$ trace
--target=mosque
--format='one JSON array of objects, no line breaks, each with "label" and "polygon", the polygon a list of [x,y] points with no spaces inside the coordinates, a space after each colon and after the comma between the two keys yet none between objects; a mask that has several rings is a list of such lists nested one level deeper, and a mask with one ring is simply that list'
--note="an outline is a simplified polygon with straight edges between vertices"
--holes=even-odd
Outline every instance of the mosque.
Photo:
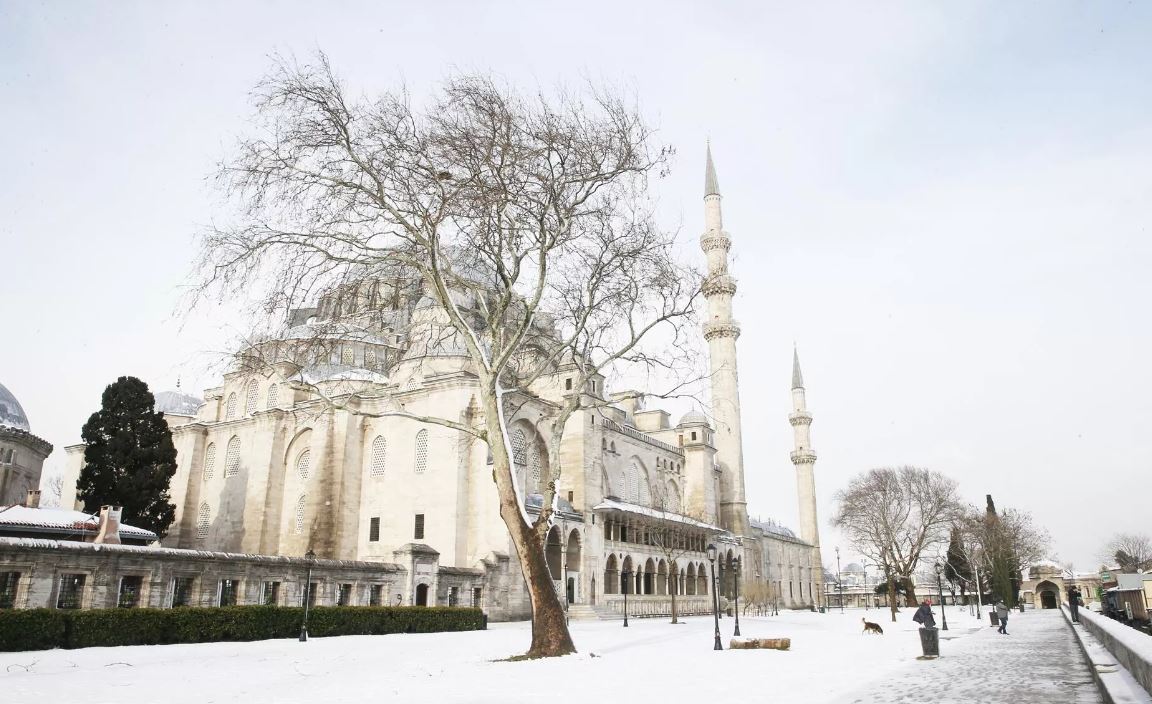
[{"label": "mosque", "polygon": [[[328,290],[312,308],[293,311],[279,345],[323,341],[323,354],[311,352],[305,365],[289,369],[277,364],[238,365],[199,398],[172,392],[156,395],[178,450],[178,469],[170,487],[177,517],[163,541],[164,548],[219,554],[297,557],[311,554],[334,565],[359,565],[356,579],[368,579],[374,564],[398,581],[383,588],[407,604],[477,604],[496,620],[527,618],[531,608],[503,521],[484,443],[447,427],[377,413],[398,406],[415,415],[467,420],[477,412],[469,357],[454,336],[442,334],[447,319],[432,299],[402,282],[374,280]],[[570,393],[585,393],[598,402],[571,420],[561,448],[566,468],[558,486],[559,508],[547,540],[548,561],[557,589],[574,617],[609,618],[622,613],[626,591],[630,614],[666,613],[670,596],[676,595],[680,613],[711,611],[707,544],[718,545],[717,573],[722,595],[733,595],[736,585],[784,608],[807,608],[824,604],[810,423],[798,356],[794,357],[791,415],[800,517],[800,534],[771,522],[750,521],[746,502],[736,344],[741,328],[732,315],[736,281],[729,274],[730,235],[723,229],[720,188],[709,149],[704,191],[707,321],[702,330],[710,357],[711,408],[708,415],[695,410],[674,421],[666,410],[647,406],[642,391],[610,392],[599,377],[577,390],[562,366],[509,420],[513,455],[528,515],[540,511],[539,481],[549,474],[544,439],[532,424],[542,406]],[[83,458],[83,445],[68,447],[63,506],[71,506]],[[682,537],[674,556],[656,544],[651,535],[673,525]],[[296,374],[312,387],[283,382]],[[376,594],[353,584],[348,594]]]}]

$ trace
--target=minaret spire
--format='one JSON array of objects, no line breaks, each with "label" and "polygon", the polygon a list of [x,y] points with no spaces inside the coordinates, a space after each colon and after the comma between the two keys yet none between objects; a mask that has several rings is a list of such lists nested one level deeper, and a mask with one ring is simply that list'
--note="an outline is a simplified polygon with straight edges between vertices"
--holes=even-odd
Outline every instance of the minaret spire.
[{"label": "minaret spire", "polygon": [[704,326],[704,336],[709,346],[712,412],[715,425],[715,458],[721,470],[720,480],[719,515],[721,526],[738,535],[749,535],[742,451],[741,415],[737,371],[736,341],[741,329],[732,314],[732,301],[737,285],[729,273],[729,254],[731,239],[723,229],[721,201],[713,158],[709,144],[706,151],[705,196],[705,232],[701,238],[701,246],[707,257],[707,276],[702,288],[708,307],[708,321]]},{"label": "minaret spire", "polygon": [[801,537],[804,541],[814,546],[816,553],[812,569],[812,589],[823,590],[822,564],[819,547],[820,541],[814,475],[814,467],[816,460],[816,453],[811,449],[810,428],[813,419],[806,407],[806,395],[797,351],[794,346],[792,385],[793,411],[788,418],[794,430],[794,449],[790,457],[796,469]]}]

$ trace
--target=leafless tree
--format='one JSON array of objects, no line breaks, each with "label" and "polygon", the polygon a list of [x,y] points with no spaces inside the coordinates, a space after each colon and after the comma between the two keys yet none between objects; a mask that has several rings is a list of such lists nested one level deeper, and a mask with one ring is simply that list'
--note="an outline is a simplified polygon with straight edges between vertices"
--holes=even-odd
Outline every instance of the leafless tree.
[{"label": "leafless tree", "polygon": [[[871,558],[884,569],[890,594],[896,594],[895,582],[900,580],[906,591],[907,604],[915,605],[917,600],[912,576],[923,553],[946,544],[958,504],[956,482],[940,473],[930,470],[906,466],[898,468],[880,468],[870,470],[854,477],[847,487],[835,495],[837,504],[832,521],[863,555]],[[892,607],[892,621],[896,619],[895,598],[889,600]]]},{"label": "leafless tree", "polygon": [[64,484],[64,479],[62,474],[54,474],[46,479],[44,483],[46,494],[45,499],[41,504],[50,507],[56,507],[67,508],[61,506]]},{"label": "leafless tree", "polygon": [[660,519],[647,529],[648,541],[664,558],[669,570],[669,584],[668,591],[671,602],[671,623],[678,624],[677,596],[679,581],[677,562],[689,552],[700,551],[713,529],[710,525],[704,522],[704,516],[697,512],[682,513],[682,498],[673,494],[669,484],[659,480],[652,485],[652,504]]},{"label": "leafless tree", "polygon": [[966,554],[974,561],[974,565],[987,580],[993,591],[1011,607],[1015,604],[1021,570],[1042,558],[1047,552],[1050,539],[1046,531],[1037,526],[1029,513],[1015,508],[1004,508],[997,510],[990,502],[987,510],[981,510],[973,506],[966,507],[959,515],[957,523],[962,527]]},{"label": "leafless tree", "polygon": [[[434,303],[439,331],[468,358],[476,389],[475,414],[449,418],[413,414],[399,405],[372,413],[443,426],[488,444],[503,519],[524,572],[533,611],[531,657],[562,655],[575,651],[545,559],[545,539],[555,507],[557,481],[564,470],[560,447],[567,422],[576,411],[604,403],[588,386],[602,375],[639,370],[678,379],[679,350],[693,347],[686,338],[701,285],[701,274],[675,260],[675,235],[656,225],[648,182],[666,171],[670,149],[658,147],[639,111],[622,96],[602,89],[523,96],[486,75],[453,75],[419,108],[405,91],[385,92],[371,99],[351,99],[323,54],[311,65],[281,59],[256,90],[257,134],[241,140],[235,156],[222,165],[217,182],[240,208],[228,224],[214,227],[204,235],[201,291],[221,298],[259,290],[260,314],[286,313],[334,287],[385,279],[410,284]],[[542,480],[543,509],[532,518],[514,474],[509,427],[517,410],[528,403],[539,416],[535,423],[547,440],[550,475]],[[325,393],[326,387],[296,379],[330,406],[362,413],[362,391]],[[562,368],[573,389],[542,400],[541,388],[555,383]]]},{"label": "leafless tree", "polygon": [[1118,533],[1111,538],[1107,544],[1105,554],[1107,564],[1114,564],[1124,572],[1141,572],[1152,569],[1152,542],[1146,534],[1126,533]]}]

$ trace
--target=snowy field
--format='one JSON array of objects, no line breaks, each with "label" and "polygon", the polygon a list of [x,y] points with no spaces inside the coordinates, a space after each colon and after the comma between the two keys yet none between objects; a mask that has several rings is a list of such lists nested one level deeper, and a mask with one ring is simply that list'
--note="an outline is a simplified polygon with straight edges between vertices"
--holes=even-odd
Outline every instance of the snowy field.
[{"label": "snowy field", "polygon": [[[983,657],[966,668],[964,660],[989,651],[982,643],[1010,648],[1008,641],[958,607],[948,607],[950,631],[942,633],[942,660],[916,661],[920,648],[911,609],[902,610],[894,625],[883,612],[848,609],[845,614],[783,613],[778,617],[740,619],[745,637],[791,637],[791,652],[713,650],[711,618],[690,618],[685,625],[671,625],[666,620],[634,619],[626,630],[619,622],[572,622],[578,654],[564,658],[519,662],[496,662],[527,649],[529,634],[527,623],[494,624],[484,632],[315,638],[304,644],[293,640],[0,653],[0,702],[60,703],[147,702],[186,703],[332,702],[495,703],[547,701],[575,697],[626,702],[653,701],[704,704],[728,697],[775,702],[870,702],[892,695],[891,683],[932,681],[946,691],[958,671],[971,669],[974,681],[989,664]],[[862,615],[883,624],[885,636],[861,635]],[[721,632],[727,649],[734,621],[721,620]],[[1014,619],[1021,631],[1035,618],[1030,614]],[[939,696],[894,701],[943,701]],[[1034,616],[1053,625],[1052,612]],[[1061,637],[1050,628],[1048,637]],[[1005,652],[996,657],[1003,666]]]}]

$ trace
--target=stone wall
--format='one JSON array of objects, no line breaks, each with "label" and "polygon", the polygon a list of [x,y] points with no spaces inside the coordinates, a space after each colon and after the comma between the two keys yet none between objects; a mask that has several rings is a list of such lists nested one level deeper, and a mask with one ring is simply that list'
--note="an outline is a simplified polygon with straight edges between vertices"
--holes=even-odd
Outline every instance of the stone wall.
[{"label": "stone wall", "polygon": [[1079,612],[1080,621],[1130,673],[1146,691],[1152,693],[1152,637],[1095,612],[1082,608]]}]

